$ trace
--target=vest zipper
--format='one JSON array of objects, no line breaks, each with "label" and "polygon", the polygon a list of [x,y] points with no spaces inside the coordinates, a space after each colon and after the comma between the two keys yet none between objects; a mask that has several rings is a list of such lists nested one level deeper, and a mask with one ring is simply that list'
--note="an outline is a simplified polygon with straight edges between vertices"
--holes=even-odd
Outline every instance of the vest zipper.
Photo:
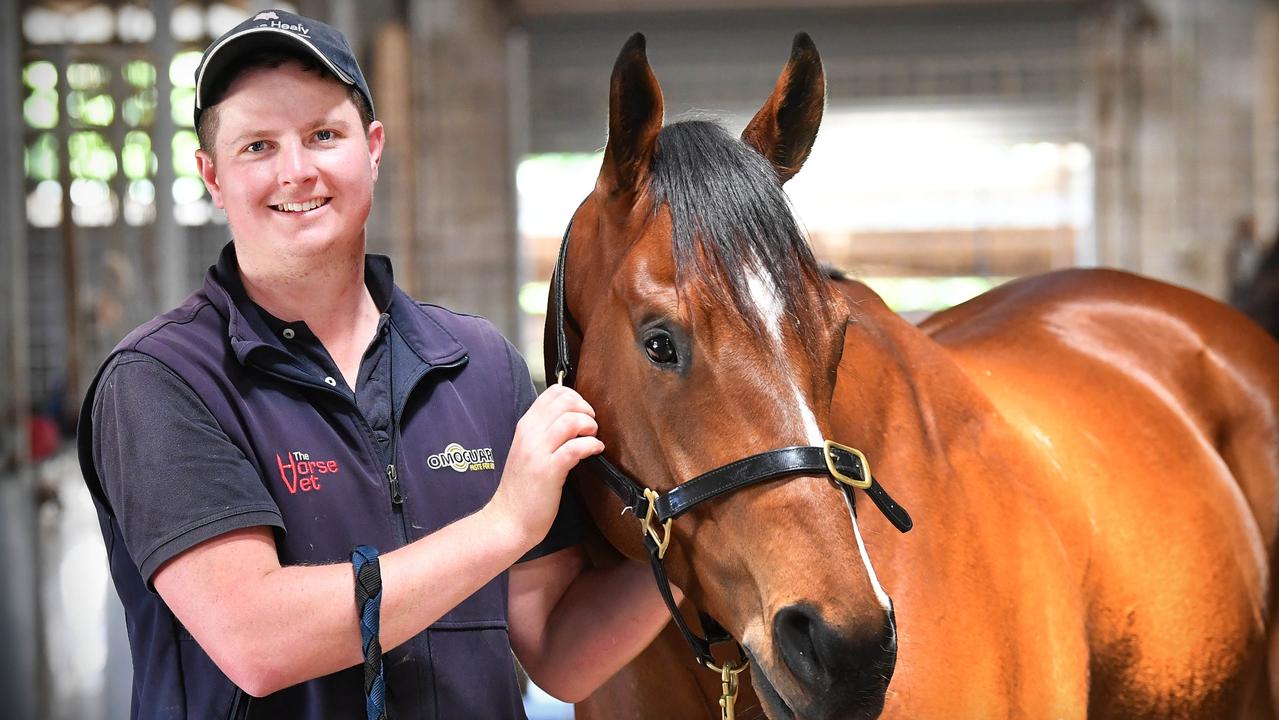
[{"label": "vest zipper", "polygon": [[399,412],[396,406],[394,362],[394,355],[396,346],[395,337],[397,332],[393,323],[388,323],[386,342],[387,364],[388,375],[387,381],[390,403],[390,451],[389,455],[390,463],[386,468],[391,498],[392,511],[397,518],[401,544],[407,544],[409,540],[409,530],[404,511],[404,498],[396,467],[399,435]]},{"label": "vest zipper", "polygon": [[386,473],[390,483],[392,505],[399,506],[403,504],[403,496],[401,492],[401,486],[398,477],[396,467],[393,463],[386,466]]},{"label": "vest zipper", "polygon": [[[398,534],[401,545],[406,545],[409,541],[409,534],[408,525],[404,513],[404,497],[395,464],[393,463],[386,466],[386,474],[388,479],[391,498],[391,510],[396,517]],[[394,453],[394,444],[392,451]]]}]

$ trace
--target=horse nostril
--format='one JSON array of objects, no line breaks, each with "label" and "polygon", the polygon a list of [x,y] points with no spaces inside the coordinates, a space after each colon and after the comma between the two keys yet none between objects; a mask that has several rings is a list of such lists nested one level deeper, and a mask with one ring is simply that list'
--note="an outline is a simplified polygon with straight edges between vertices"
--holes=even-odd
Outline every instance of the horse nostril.
[{"label": "horse nostril", "polygon": [[774,618],[774,643],[785,665],[804,688],[817,696],[826,695],[828,700],[835,703],[847,702],[858,705],[882,703],[882,694],[892,673],[896,655],[895,633],[891,611],[882,616],[881,622],[870,622],[839,632],[826,622],[814,607],[804,604],[783,607]]},{"label": "horse nostril", "polygon": [[817,689],[830,683],[829,671],[833,652],[837,652],[838,637],[813,608],[803,605],[783,607],[777,614],[774,621],[774,640],[784,661],[793,674],[804,684]]}]

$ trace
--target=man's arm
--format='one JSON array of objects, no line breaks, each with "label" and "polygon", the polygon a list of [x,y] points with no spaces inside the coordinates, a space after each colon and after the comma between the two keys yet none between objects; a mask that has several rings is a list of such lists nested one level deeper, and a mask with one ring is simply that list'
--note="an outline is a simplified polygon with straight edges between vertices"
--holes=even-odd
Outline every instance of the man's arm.
[{"label": "man's arm", "polygon": [[[156,590],[200,645],[237,686],[257,697],[363,662],[351,564],[346,563],[317,566],[280,566],[270,528],[254,527],[233,531],[198,545],[169,561],[153,576]],[[532,543],[487,507],[403,548],[379,556],[383,583],[380,641],[386,651],[414,636],[514,562]]]},{"label": "man's arm", "polygon": [[[205,651],[238,686],[254,695],[264,695],[362,662],[351,565],[345,564],[281,567],[270,530],[258,527],[232,531],[192,547],[163,564],[152,579],[156,590]],[[380,639],[384,649],[393,648],[425,628],[509,566],[546,534],[558,507],[564,476],[579,460],[602,450],[591,408],[572,390],[557,388],[542,394],[519,423],[497,494],[483,509],[411,544],[380,557],[383,586]]]},{"label": "man's arm", "polygon": [[[647,564],[625,560],[608,569],[588,568],[581,548],[574,547],[516,565],[510,571],[508,614],[512,647],[531,679],[542,689],[566,702],[576,702],[585,698],[649,645],[671,618]],[[682,597],[678,588],[671,587],[677,601]]]}]

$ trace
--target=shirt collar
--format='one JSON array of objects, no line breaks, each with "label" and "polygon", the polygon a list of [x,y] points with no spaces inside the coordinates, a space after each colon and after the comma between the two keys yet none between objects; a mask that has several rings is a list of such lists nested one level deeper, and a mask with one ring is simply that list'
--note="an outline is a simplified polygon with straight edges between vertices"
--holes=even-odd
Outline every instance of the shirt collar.
[{"label": "shirt collar", "polygon": [[[239,361],[245,364],[250,353],[282,354],[291,360],[292,354],[280,338],[280,332],[290,324],[276,318],[250,299],[240,277],[234,243],[227,243],[214,266],[210,267],[204,282],[205,293],[227,319],[228,338]],[[390,321],[427,365],[449,364],[466,355],[466,349],[457,338],[423,312],[418,305],[394,284],[392,263],[387,256],[370,254],[365,256],[365,283],[379,311],[390,316]]]}]

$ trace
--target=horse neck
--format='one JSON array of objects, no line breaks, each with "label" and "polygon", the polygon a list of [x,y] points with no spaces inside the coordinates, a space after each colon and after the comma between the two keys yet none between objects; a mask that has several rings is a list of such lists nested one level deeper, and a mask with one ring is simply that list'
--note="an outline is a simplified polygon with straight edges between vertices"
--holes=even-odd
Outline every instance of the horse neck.
[{"label": "horse neck", "polygon": [[983,473],[962,473],[975,459],[1005,454],[1008,429],[999,414],[944,348],[887,308],[878,297],[857,299],[854,320],[847,328],[832,412],[832,423],[838,441],[858,444],[871,460],[872,467],[891,492],[901,491],[904,499],[917,504],[939,499],[951,507],[965,496],[977,497],[984,488],[969,487],[970,492],[939,492],[931,483],[950,488],[958,477],[969,483],[985,482]]}]

